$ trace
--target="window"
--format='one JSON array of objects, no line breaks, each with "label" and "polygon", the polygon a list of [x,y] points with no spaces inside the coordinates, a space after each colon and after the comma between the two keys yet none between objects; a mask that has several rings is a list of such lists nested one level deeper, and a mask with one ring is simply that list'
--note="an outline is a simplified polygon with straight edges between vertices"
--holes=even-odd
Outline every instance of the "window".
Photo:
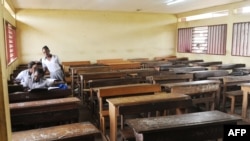
[{"label": "window", "polygon": [[188,53],[188,52],[192,53],[196,53],[211,54],[221,55],[225,54],[226,50],[226,33],[227,25],[223,24],[225,25],[220,25],[204,26],[200,27],[184,28],[178,29],[178,52]]},{"label": "window", "polygon": [[192,29],[192,52],[195,53],[206,53],[208,49],[207,50],[208,34],[208,27],[206,26],[204,27],[196,27]]},{"label": "window", "polygon": [[246,14],[250,13],[250,6],[245,6],[247,7],[243,7],[236,9],[234,9],[233,13],[236,14]]},{"label": "window", "polygon": [[6,58],[8,66],[10,64],[17,59],[17,54],[16,39],[16,31],[15,27],[8,22],[6,20],[5,25],[5,33],[6,49]]},{"label": "window", "polygon": [[232,49],[232,55],[237,56],[250,56],[250,46],[249,48],[250,40],[250,22],[244,22],[242,23],[234,23],[233,26]]},{"label": "window", "polygon": [[194,15],[186,17],[182,17],[177,20],[180,22],[182,22],[191,21],[204,19],[215,18],[219,17],[228,16],[229,12],[228,10],[221,10],[223,11],[218,11],[209,13],[205,13],[197,15]]}]

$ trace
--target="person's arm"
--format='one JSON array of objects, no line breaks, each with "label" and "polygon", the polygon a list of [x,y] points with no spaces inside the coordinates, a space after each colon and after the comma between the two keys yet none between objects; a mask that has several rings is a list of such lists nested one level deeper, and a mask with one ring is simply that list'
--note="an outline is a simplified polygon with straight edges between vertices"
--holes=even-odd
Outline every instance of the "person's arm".
[{"label": "person's arm", "polygon": [[24,78],[24,80],[21,84],[23,85],[24,89],[24,91],[28,91],[30,88],[29,89],[29,84],[31,77],[28,77]]}]

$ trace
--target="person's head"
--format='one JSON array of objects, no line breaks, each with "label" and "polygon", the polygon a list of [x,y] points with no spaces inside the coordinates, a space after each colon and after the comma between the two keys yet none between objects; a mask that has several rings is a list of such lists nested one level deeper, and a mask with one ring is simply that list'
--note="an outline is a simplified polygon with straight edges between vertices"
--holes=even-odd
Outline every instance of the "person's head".
[{"label": "person's head", "polygon": [[42,51],[45,56],[45,57],[49,57],[50,55],[50,49],[46,46],[45,45],[42,49]]},{"label": "person's head", "polygon": [[35,71],[37,67],[37,63],[34,61],[32,61],[28,63],[28,68],[30,73],[34,73],[34,71]]},{"label": "person's head", "polygon": [[37,68],[34,73],[33,78],[33,80],[37,82],[42,78],[43,78],[45,73],[43,69],[41,68]]}]

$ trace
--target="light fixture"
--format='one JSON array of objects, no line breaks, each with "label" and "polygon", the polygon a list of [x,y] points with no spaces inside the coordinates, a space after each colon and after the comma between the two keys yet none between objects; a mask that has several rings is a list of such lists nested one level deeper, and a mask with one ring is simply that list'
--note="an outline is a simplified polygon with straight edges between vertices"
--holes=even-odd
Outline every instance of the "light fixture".
[{"label": "light fixture", "polygon": [[165,3],[168,5],[170,5],[178,3],[183,1],[185,0],[167,0]]}]

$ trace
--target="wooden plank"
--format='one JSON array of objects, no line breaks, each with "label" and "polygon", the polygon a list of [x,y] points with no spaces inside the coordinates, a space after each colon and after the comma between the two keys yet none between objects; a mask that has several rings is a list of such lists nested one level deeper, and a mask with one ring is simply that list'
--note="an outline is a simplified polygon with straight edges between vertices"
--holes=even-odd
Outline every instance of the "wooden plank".
[{"label": "wooden plank", "polygon": [[244,67],[247,65],[240,63],[236,64],[224,64],[211,66],[211,69],[214,70],[232,70],[236,68]]},{"label": "wooden plank", "polygon": [[189,73],[192,73],[194,76],[194,80],[201,80],[209,78],[207,77],[212,77],[225,76],[229,75],[229,72],[226,70],[205,70],[201,71],[193,71]]},{"label": "wooden plank", "polygon": [[95,136],[100,135],[100,131],[92,124],[89,122],[83,122],[79,123],[75,123],[62,125],[49,127],[45,128],[36,129],[23,131],[15,132],[12,133],[12,141],[20,141],[20,139],[27,141],[34,141],[32,140],[41,141],[50,140],[69,141],[77,141],[81,140],[88,141],[93,141],[95,140]]},{"label": "wooden plank", "polygon": [[150,76],[146,77],[147,81],[151,82],[149,83],[158,84],[170,83],[179,82],[183,82],[192,81],[193,79],[193,74],[171,74],[167,75],[162,75]]},{"label": "wooden plank", "polygon": [[206,67],[201,67],[197,66],[199,67],[185,67],[171,68],[169,70],[174,72],[175,73],[188,73],[194,71],[199,71],[208,70],[208,68]]},{"label": "wooden plank", "polygon": [[98,95],[98,97],[104,98],[105,97],[119,96],[126,95],[133,95],[142,93],[146,94],[144,93],[160,92],[161,90],[161,89],[160,85],[156,84],[155,85],[149,84],[133,84],[129,85],[125,85],[121,86],[113,87],[112,86],[108,88],[99,88]]},{"label": "wooden plank", "polygon": [[[181,82],[175,83],[171,83],[161,84],[162,87],[167,90],[170,90],[171,93],[186,94],[190,95],[193,99],[193,102],[196,106],[196,103],[205,103],[206,107],[206,110],[209,110],[209,107],[212,111],[215,107],[218,108],[220,99],[220,81],[214,80],[201,80],[199,81]],[[204,97],[204,100],[202,95],[206,95]],[[210,102],[211,104],[211,105],[209,104]]]},{"label": "wooden plank", "polygon": [[[239,121],[241,121],[241,118],[237,116],[231,115],[218,111],[208,111],[206,112],[200,112],[180,115],[166,116],[146,118],[130,119],[126,121],[127,124],[132,128],[133,128],[137,137],[140,138],[140,141],[150,141],[155,140],[159,141],[172,140],[178,141],[187,140],[198,140],[196,141],[205,140],[209,140],[214,139],[223,138],[224,124],[235,124]],[[200,118],[205,117],[207,118]]]},{"label": "wooden plank", "polygon": [[197,62],[193,63],[193,66],[200,66],[207,67],[215,65],[219,65],[222,64],[222,61],[212,61],[208,62]]},{"label": "wooden plank", "polygon": [[50,90],[46,92],[40,92],[32,93],[28,92],[14,93],[9,94],[9,101],[10,103],[21,102],[29,101],[40,100],[51,99],[56,98],[60,98],[67,97],[71,95],[72,95],[71,90],[69,89],[65,90],[59,89],[52,89],[54,90]]},{"label": "wooden plank", "polygon": [[24,90],[23,86],[19,84],[19,85],[8,84],[8,91],[9,93],[20,92],[24,91]]},{"label": "wooden plank", "polygon": [[97,60],[97,64],[101,64],[112,63],[122,62],[125,61],[121,58],[114,58],[112,59],[99,59]]},{"label": "wooden plank", "polygon": [[174,64],[176,65],[168,64],[163,64],[155,66],[156,69],[160,71],[168,71],[173,68],[187,67],[189,66],[185,64]]}]

